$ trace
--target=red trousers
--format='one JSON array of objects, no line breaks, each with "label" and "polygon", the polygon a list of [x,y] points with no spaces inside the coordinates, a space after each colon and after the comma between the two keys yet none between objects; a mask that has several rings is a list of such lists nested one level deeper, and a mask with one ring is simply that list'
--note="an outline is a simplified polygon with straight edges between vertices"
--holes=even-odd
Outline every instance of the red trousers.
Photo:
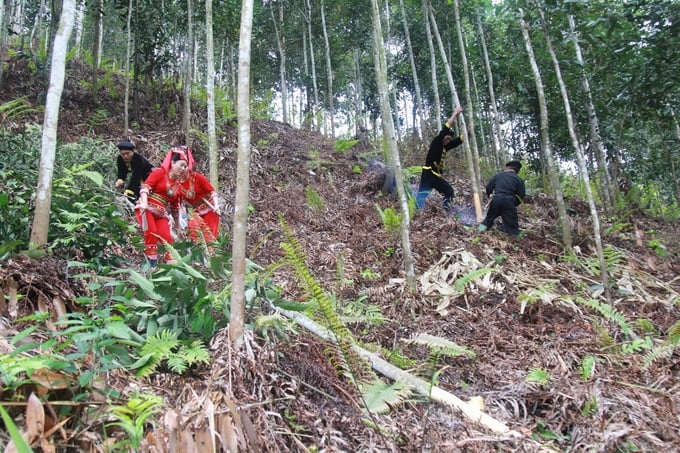
[{"label": "red trousers", "polygon": [[[148,210],[142,212],[137,208],[136,213],[137,219],[144,233],[145,254],[149,260],[158,260],[158,252],[157,250],[159,239],[171,244],[173,241],[170,229],[169,220],[166,216],[156,216]],[[143,222],[142,215],[144,215],[146,222],[145,226]]]},{"label": "red trousers", "polygon": [[207,243],[211,243],[217,238],[220,218],[214,211],[210,211],[201,216],[195,213],[190,218],[188,226],[188,232],[189,236],[194,243],[205,241]]}]

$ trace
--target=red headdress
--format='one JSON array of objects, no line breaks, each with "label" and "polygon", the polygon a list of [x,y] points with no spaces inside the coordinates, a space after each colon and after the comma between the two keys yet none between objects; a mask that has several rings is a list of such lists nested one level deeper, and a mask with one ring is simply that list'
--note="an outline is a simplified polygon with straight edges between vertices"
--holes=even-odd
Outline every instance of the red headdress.
[{"label": "red headdress", "polygon": [[167,172],[169,172],[173,161],[179,158],[173,158],[173,155],[178,154],[180,160],[185,160],[187,163],[189,172],[193,170],[194,163],[194,159],[190,148],[186,146],[177,146],[179,147],[174,147],[169,150],[161,165]]}]

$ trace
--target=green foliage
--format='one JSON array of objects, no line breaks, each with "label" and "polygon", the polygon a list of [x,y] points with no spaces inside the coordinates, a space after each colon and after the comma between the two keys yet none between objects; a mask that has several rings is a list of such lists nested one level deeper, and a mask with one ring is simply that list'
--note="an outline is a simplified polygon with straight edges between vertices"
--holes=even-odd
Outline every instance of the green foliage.
[{"label": "green foliage", "polygon": [[647,368],[659,360],[664,359],[670,359],[680,343],[680,321],[676,321],[668,330],[666,334],[666,337],[661,343],[656,345],[651,348],[644,358],[642,367]]},{"label": "green foliage", "polygon": [[348,324],[355,323],[364,323],[370,325],[374,325],[378,326],[383,324],[386,320],[379,306],[367,304],[367,296],[360,296],[358,299],[348,302],[341,307],[343,323],[344,322]]},{"label": "green foliage", "polygon": [[296,325],[289,320],[278,313],[274,313],[269,315],[260,315],[255,320],[255,329],[263,338],[270,339],[276,338],[286,340],[289,338],[288,334],[297,332]]},{"label": "green foliage", "polygon": [[402,214],[392,207],[388,207],[383,210],[377,203],[375,206],[383,223],[383,225],[387,233],[391,240],[395,241],[399,238],[401,234],[402,218]]},{"label": "green foliage", "polygon": [[633,332],[629,322],[624,315],[609,304],[600,302],[594,299],[579,297],[575,300],[580,304],[586,306],[595,310],[608,321],[613,322],[618,325],[623,333],[628,336],[631,336]]},{"label": "green foliage", "polygon": [[544,369],[538,368],[532,368],[527,374],[525,378],[525,382],[535,382],[541,385],[545,385],[549,383],[551,377],[549,371]]},{"label": "green foliage", "polygon": [[439,356],[448,356],[453,357],[466,356],[469,358],[475,358],[476,354],[468,348],[457,344],[444,338],[438,337],[428,334],[421,333],[410,339],[404,340],[407,343],[424,345]]},{"label": "green foliage", "polygon": [[582,380],[589,380],[593,376],[595,372],[595,368],[598,361],[596,357],[590,355],[583,358],[579,367],[579,375]]},{"label": "green foliage", "polygon": [[23,96],[0,105],[0,118],[3,122],[6,121],[21,122],[25,117],[36,114],[41,111],[44,107],[32,107],[30,103],[27,100],[29,96]]},{"label": "green foliage", "polygon": [[140,351],[140,357],[130,368],[137,371],[136,374],[139,378],[148,376],[155,371],[165,360],[169,369],[178,374],[182,374],[191,366],[198,363],[210,363],[210,355],[205,345],[200,340],[190,341],[180,341],[177,333],[166,330],[161,330],[150,336],[148,336]]},{"label": "green foliage", "polygon": [[116,421],[106,424],[107,427],[118,427],[123,429],[128,435],[128,439],[123,440],[118,442],[114,445],[114,449],[121,449],[121,451],[138,451],[144,436],[145,426],[152,417],[161,411],[162,404],[162,400],[159,396],[140,394],[135,392],[130,400],[124,405],[114,406],[109,409],[109,416]]},{"label": "green foliage", "polygon": [[[165,246],[177,261],[176,265],[159,265],[156,271],[148,275],[143,275],[132,269],[122,269],[115,274],[127,275],[127,288],[137,288],[127,297],[117,299],[120,305],[119,309],[127,314],[126,322],[136,324],[138,332],[145,332],[146,336],[154,336],[158,331],[167,330],[177,335],[180,340],[196,337],[208,341],[215,331],[229,322],[228,304],[224,303],[222,292],[216,293],[210,289],[215,285],[222,287],[226,286],[224,280],[230,277],[229,255],[218,254],[210,258],[210,267],[203,273],[188,263],[203,261],[202,250],[197,247],[192,247],[190,243],[183,242]],[[185,248],[182,256],[177,248]]]},{"label": "green foliage", "polygon": [[348,150],[355,146],[360,141],[356,139],[339,139],[335,141],[334,147],[335,151],[340,152],[338,153],[343,153]]},{"label": "green foliage", "polygon": [[355,342],[354,336],[346,326],[337,312],[331,296],[326,293],[307,267],[302,246],[294,236],[292,230],[281,219],[281,224],[285,239],[280,245],[285,254],[287,264],[291,266],[302,284],[312,299],[318,303],[317,311],[332,337],[332,343],[326,351],[329,355],[329,359],[338,373],[346,378],[360,389],[364,383],[371,382],[376,379],[372,370],[353,349]]},{"label": "green foliage", "polygon": [[391,407],[399,405],[407,398],[411,395],[411,390],[404,384],[398,381],[388,384],[377,379],[362,386],[361,390],[365,405],[364,409],[369,413],[380,414],[387,413]]},{"label": "green foliage", "polygon": [[305,195],[306,201],[308,205],[315,214],[320,214],[326,210],[326,204],[323,198],[314,189],[309,186],[305,187]]},{"label": "green foliage", "polygon": [[[33,451],[23,437],[21,432],[3,406],[0,405],[0,415],[14,446],[17,453],[32,453]],[[9,451],[9,447],[8,449],[5,451]]]}]

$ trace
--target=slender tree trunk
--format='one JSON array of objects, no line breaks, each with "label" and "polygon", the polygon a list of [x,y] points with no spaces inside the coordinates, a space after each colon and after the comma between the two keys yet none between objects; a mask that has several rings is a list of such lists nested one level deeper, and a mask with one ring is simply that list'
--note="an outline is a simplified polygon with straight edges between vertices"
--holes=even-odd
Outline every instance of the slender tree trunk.
[{"label": "slender tree trunk", "polygon": [[469,119],[469,125],[467,128],[467,134],[466,141],[471,149],[472,162],[472,167],[474,170],[471,175],[471,179],[473,192],[473,203],[475,207],[478,222],[482,221],[484,217],[481,202],[481,191],[480,187],[481,183],[481,173],[479,163],[479,154],[474,125],[475,125],[475,115],[470,78],[471,69],[468,64],[466,47],[461,24],[459,5],[459,0],[453,0],[456,29],[460,50],[462,67],[464,78],[464,91],[466,99],[467,108],[467,115]]},{"label": "slender tree trunk", "polygon": [[52,61],[50,67],[50,82],[46,99],[44,120],[42,134],[41,154],[39,176],[35,204],[35,209],[30,238],[31,247],[43,247],[47,242],[51,209],[52,183],[56,151],[57,133],[60,104],[64,84],[66,55],[68,50],[68,42],[71,34],[75,12],[75,0],[63,0],[58,29],[53,42]]},{"label": "slender tree trunk", "polygon": [[313,86],[313,105],[311,109],[312,121],[311,130],[319,130],[316,120],[317,109],[319,108],[319,100],[317,80],[315,64],[315,58],[313,42],[312,25],[312,9],[310,0],[305,0],[307,11],[307,21],[308,31],[309,49],[310,63],[311,75]]},{"label": "slender tree trunk", "polygon": [[414,86],[416,100],[415,105],[419,120],[419,124],[417,127],[414,123],[414,133],[415,131],[420,139],[423,136],[422,131],[425,124],[424,110],[417,70],[412,46],[410,36],[407,18],[403,0],[399,0],[405,36]]},{"label": "slender tree trunk", "polygon": [[[7,28],[5,25],[5,5],[4,0],[0,0],[0,57],[5,55],[5,49],[7,41]],[[0,62],[0,89],[3,84],[3,69],[4,65]]]},{"label": "slender tree trunk", "polygon": [[393,124],[389,96],[389,90],[387,80],[387,67],[378,0],[371,0],[374,37],[374,62],[378,92],[380,103],[382,123],[384,138],[391,156],[393,174],[396,175],[396,184],[401,206],[402,220],[401,230],[405,272],[408,286],[413,291],[416,287],[414,260],[410,245],[410,218],[407,195],[403,184],[402,171]]},{"label": "slender tree trunk", "polygon": [[354,96],[355,134],[358,138],[364,136],[367,130],[362,106],[363,104],[363,86],[360,67],[360,55],[358,49],[354,49],[353,54],[354,84]]},{"label": "slender tree trunk", "polygon": [[441,109],[441,103],[439,93],[437,74],[436,55],[433,40],[430,22],[429,7],[427,0],[422,0],[423,19],[425,23],[426,36],[430,55],[430,69],[432,81],[433,99],[434,104],[433,109],[434,109],[431,116],[433,125],[436,124],[438,130],[441,125],[442,112]]},{"label": "slender tree trunk", "polygon": [[207,122],[209,149],[209,157],[210,179],[215,191],[219,193],[219,177],[218,166],[219,162],[217,145],[215,109],[215,72],[213,30],[213,0],[206,0],[206,80],[207,102]]},{"label": "slender tree trunk", "polygon": [[321,0],[321,14],[322,24],[325,46],[325,53],[327,77],[327,98],[330,123],[330,134],[333,139],[335,136],[334,100],[333,81],[334,76],[331,62],[331,52],[328,35],[326,24],[325,11],[325,1]]},{"label": "slender tree trunk", "polygon": [[286,71],[286,61],[285,36],[282,36],[278,28],[278,24],[279,22],[283,23],[284,18],[283,11],[283,4],[279,2],[279,18],[277,22],[274,12],[274,2],[270,2],[270,11],[280,58],[279,63],[279,73],[281,88],[282,110],[282,121],[289,124],[290,120],[288,110],[288,95]]},{"label": "slender tree trunk", "polygon": [[614,205],[617,190],[615,184],[613,184],[606,161],[606,152],[604,149],[600,133],[599,122],[596,112],[582,54],[574,19],[572,15],[568,16],[571,31],[572,41],[575,47],[577,64],[581,71],[581,83],[583,91],[586,96],[586,110],[588,115],[590,128],[590,139],[594,152],[598,166],[598,173],[600,181],[603,205],[605,212],[609,215],[613,213]]},{"label": "slender tree trunk", "polygon": [[133,0],[129,0],[128,5],[128,10],[126,26],[126,48],[125,71],[124,119],[124,135],[128,135],[130,130],[129,125],[129,108],[130,86],[130,63],[132,43],[131,40],[131,25],[133,5]]},{"label": "slender tree trunk", "polygon": [[97,103],[98,95],[98,74],[101,48],[100,41],[101,43],[103,6],[103,0],[98,0],[95,5],[92,11],[94,36],[92,46],[92,62],[91,85],[91,95],[93,102]]},{"label": "slender tree trunk", "polygon": [[250,90],[251,44],[253,13],[253,0],[242,0],[239,48],[238,89],[238,147],[237,174],[233,223],[232,252],[232,271],[231,314],[229,328],[234,349],[240,349],[243,342],[245,319],[245,292],[247,221],[249,196],[250,144]]},{"label": "slender tree trunk", "polygon": [[537,8],[539,12],[549,54],[553,63],[560,88],[565,110],[568,130],[577,158],[578,165],[580,169],[579,173],[583,181],[593,223],[593,236],[600,265],[602,282],[604,289],[606,300],[611,303],[611,294],[607,269],[601,237],[600,223],[590,183],[587,165],[576,132],[568,94],[566,85],[563,79],[560,66],[550,38],[545,19],[544,12],[537,2]]},{"label": "slender tree trunk", "polygon": [[496,164],[493,166],[500,168],[507,156],[504,147],[504,141],[500,123],[496,100],[495,96],[494,79],[487,48],[484,30],[482,24],[481,17],[481,13],[478,7],[476,12],[477,23],[480,43],[487,77],[487,82],[489,93],[492,120],[491,125],[492,148],[494,153],[493,162]]},{"label": "slender tree trunk", "polygon": [[184,137],[184,144],[189,147],[191,143],[191,102],[193,55],[193,12],[193,0],[187,0],[187,26],[186,51],[186,60],[184,65],[185,71],[184,75],[183,96],[182,130]]},{"label": "slender tree trunk", "polygon": [[571,227],[565,204],[555,161],[552,152],[549,134],[548,116],[547,105],[541,75],[535,57],[529,34],[529,27],[523,17],[523,12],[520,8],[520,25],[525,45],[534,77],[537,91],[540,114],[540,130],[542,142],[542,148],[549,176],[559,215],[562,231],[562,237],[564,246],[570,251],[572,250],[571,233]]},{"label": "slender tree trunk", "polygon": [[[473,133],[468,133],[466,139],[463,143],[463,148],[466,155],[467,162],[470,175],[473,199],[473,203],[475,210],[477,222],[481,222],[484,218],[481,201],[479,186],[479,180],[475,168],[475,160],[469,138]],[[451,69],[445,49],[441,38],[433,11],[428,7],[429,15],[433,30],[433,33],[437,41],[440,50],[440,54],[443,61],[452,95],[452,101],[453,109],[460,104],[460,102],[452,75]],[[459,116],[462,125],[461,130],[466,130],[465,114]],[[464,53],[464,48],[460,50]]]},{"label": "slender tree trunk", "polygon": [[81,47],[85,13],[87,6],[85,0],[80,0],[77,6],[76,13],[75,23],[76,31],[74,41],[74,48],[76,49],[75,56],[79,58],[81,55]]}]

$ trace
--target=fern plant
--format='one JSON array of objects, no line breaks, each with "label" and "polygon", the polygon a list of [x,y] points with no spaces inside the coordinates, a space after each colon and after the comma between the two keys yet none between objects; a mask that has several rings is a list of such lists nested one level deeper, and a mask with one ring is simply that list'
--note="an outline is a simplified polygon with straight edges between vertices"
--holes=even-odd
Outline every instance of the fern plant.
[{"label": "fern plant", "polygon": [[332,342],[326,350],[329,360],[339,375],[345,378],[354,385],[360,393],[364,410],[371,414],[377,411],[384,411],[389,404],[397,404],[404,399],[405,391],[399,383],[388,386],[381,382],[370,367],[353,348],[356,343],[353,335],[343,322],[337,311],[332,297],[326,293],[311,272],[306,264],[302,247],[287,224],[281,219],[281,224],[285,239],[280,246],[284,251],[287,263],[293,267],[296,275],[313,300],[318,304],[315,312],[329,332]]},{"label": "fern plant", "polygon": [[135,393],[129,401],[124,405],[114,406],[109,410],[109,415],[116,421],[106,424],[107,427],[115,426],[123,429],[127,433],[128,438],[114,444],[114,448],[126,451],[136,451],[140,448],[144,435],[145,426],[148,422],[150,418],[161,411],[162,399],[158,396]]},{"label": "fern plant", "polygon": [[383,210],[378,204],[374,204],[377,210],[383,223],[383,225],[387,233],[391,240],[397,240],[401,234],[402,216],[396,209],[392,207],[388,207]]},{"label": "fern plant", "polygon": [[643,364],[643,368],[647,368],[656,362],[662,359],[669,359],[677,348],[680,341],[680,320],[678,320],[668,329],[666,337],[661,343],[651,348],[644,357]]},{"label": "fern plant", "polygon": [[176,333],[168,330],[163,330],[147,338],[140,350],[141,357],[129,368],[137,370],[136,375],[139,377],[145,377],[154,372],[163,361],[167,361],[167,366],[174,372],[178,374],[184,373],[190,366],[200,363],[209,363],[210,359],[210,355],[208,350],[204,344],[199,340],[189,341],[180,341]]},{"label": "fern plant", "polygon": [[628,320],[625,315],[609,304],[600,302],[594,299],[579,297],[575,300],[580,304],[595,310],[608,321],[613,322],[618,325],[623,333],[628,336],[632,336],[633,331]]}]

